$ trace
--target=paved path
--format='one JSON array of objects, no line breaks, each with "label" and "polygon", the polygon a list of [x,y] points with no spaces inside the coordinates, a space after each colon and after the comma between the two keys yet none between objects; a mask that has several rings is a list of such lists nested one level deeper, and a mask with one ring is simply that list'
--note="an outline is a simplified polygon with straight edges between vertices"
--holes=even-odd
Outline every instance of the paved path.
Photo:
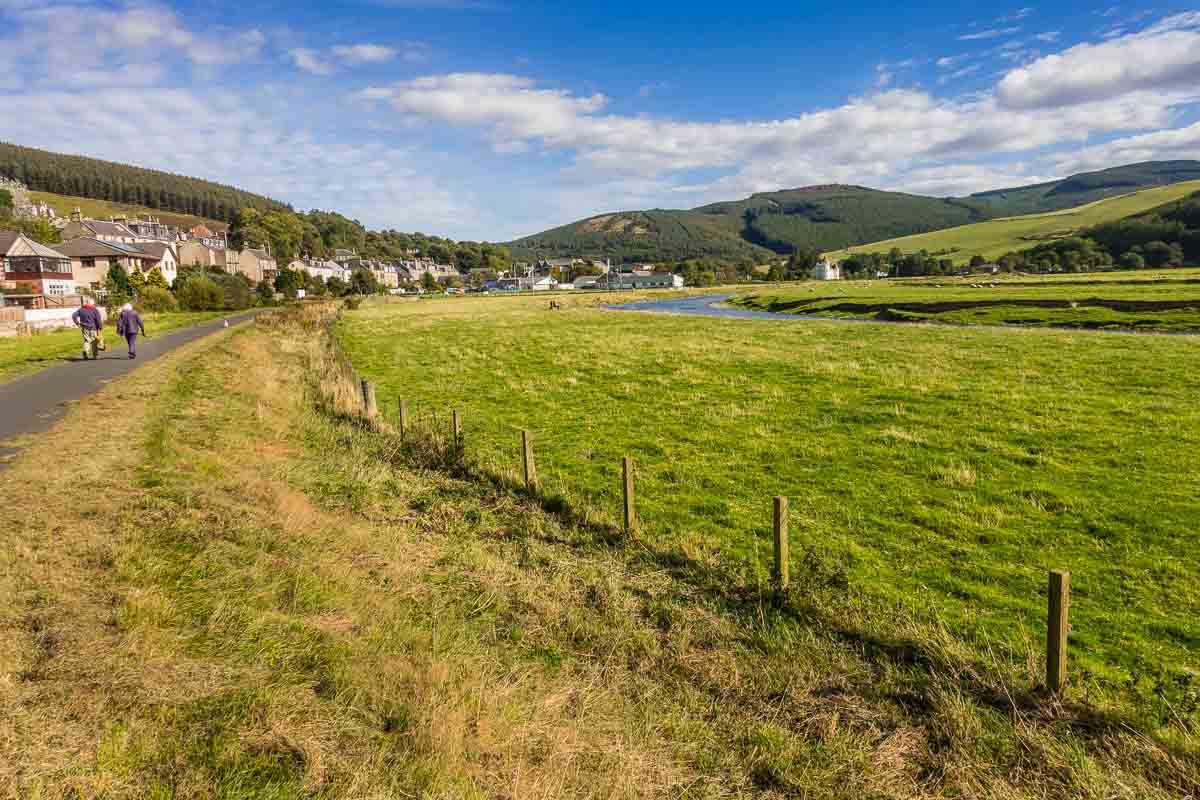
[{"label": "paved path", "polygon": [[[170,351],[223,329],[225,320],[218,319],[158,336],[140,337],[138,343],[138,359],[127,359],[124,340],[110,332],[106,337],[110,348],[96,360],[83,361],[79,353],[64,363],[0,385],[0,471],[15,451],[13,447],[4,447],[3,443],[13,437],[43,432],[51,428],[65,413],[67,403],[78,400],[96,392],[109,382]],[[247,321],[260,311],[249,311],[227,317],[230,326]]]}]

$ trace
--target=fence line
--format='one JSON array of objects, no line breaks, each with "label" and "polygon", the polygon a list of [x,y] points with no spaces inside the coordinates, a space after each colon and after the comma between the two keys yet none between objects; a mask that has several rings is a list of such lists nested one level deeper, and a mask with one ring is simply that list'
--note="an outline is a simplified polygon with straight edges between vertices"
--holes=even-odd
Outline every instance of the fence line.
[{"label": "fence line", "polygon": [[[1062,570],[1053,570],[1048,573],[1046,657],[1046,689],[1055,694],[1064,692],[1068,684],[1068,647],[1070,595],[1070,573]],[[772,503],[772,533],[774,554],[773,577],[778,590],[785,594],[790,588],[789,500],[784,496],[775,496]],[[621,479],[623,528],[626,534],[631,534],[637,525],[634,477],[634,460],[626,454],[622,459]],[[520,429],[520,440],[522,473],[525,489],[533,495],[540,490],[534,454],[532,433],[526,429]],[[349,369],[349,373],[361,387],[362,413],[371,421],[379,417],[374,384],[365,379],[358,380],[353,370]],[[456,409],[451,412],[451,445],[455,460],[465,460],[465,445],[462,413]],[[401,438],[406,438],[411,431],[408,401],[402,398],[398,402]],[[431,411],[430,433],[439,440],[437,410]],[[1028,565],[1013,564],[1028,570],[1036,570]]]}]

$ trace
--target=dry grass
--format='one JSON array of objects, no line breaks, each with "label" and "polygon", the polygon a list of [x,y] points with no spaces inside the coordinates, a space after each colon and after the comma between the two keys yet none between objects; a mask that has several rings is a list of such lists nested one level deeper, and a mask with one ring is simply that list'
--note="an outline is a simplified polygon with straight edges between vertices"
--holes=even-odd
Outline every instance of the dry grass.
[{"label": "dry grass", "polygon": [[[846,598],[806,595],[812,618],[781,612],[768,597],[711,593],[638,547],[615,546],[512,491],[437,468],[436,444],[401,446],[391,432],[357,418],[357,389],[312,317],[220,337],[150,365],[106,391],[146,398],[108,432],[94,459],[61,461],[54,448],[70,448],[90,431],[88,408],[78,409],[44,442],[20,456],[0,484],[0,596],[13,599],[0,610],[0,797],[786,797],[1180,797],[1196,790],[1196,764],[1163,746],[1100,724],[1089,730],[1082,711],[1001,699],[1004,683],[970,665],[965,648],[945,632],[902,620],[887,621],[897,643],[919,638],[926,646],[916,659],[879,641],[851,641],[819,620],[835,606],[848,618],[864,612]],[[29,488],[56,474],[53,502],[29,503]]]}]

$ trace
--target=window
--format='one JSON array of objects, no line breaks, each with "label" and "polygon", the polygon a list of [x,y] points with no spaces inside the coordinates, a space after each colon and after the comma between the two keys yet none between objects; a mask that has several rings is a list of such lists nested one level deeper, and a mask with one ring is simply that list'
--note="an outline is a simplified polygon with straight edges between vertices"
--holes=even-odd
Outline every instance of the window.
[{"label": "window", "polygon": [[93,257],[86,257],[81,259],[81,264],[82,268],[94,268],[96,265],[96,259]]}]

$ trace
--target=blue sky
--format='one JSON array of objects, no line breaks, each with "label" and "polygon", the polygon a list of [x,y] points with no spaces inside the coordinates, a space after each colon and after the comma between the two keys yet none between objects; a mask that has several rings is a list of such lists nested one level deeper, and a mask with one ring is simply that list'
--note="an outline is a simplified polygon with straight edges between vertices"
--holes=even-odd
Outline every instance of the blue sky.
[{"label": "blue sky", "polygon": [[962,194],[1151,158],[1200,158],[1200,7],[1168,3],[1107,6],[1079,2],[1048,5],[933,3],[916,7],[874,2],[839,8],[801,2],[722,3],[530,2],[523,0],[365,0],[336,3],[191,2],[160,0],[0,0],[0,139],[195,175],[269,194],[303,208],[338,209],[376,228],[417,230],[466,239],[503,240],[606,211],[648,207],[688,207],[772,189],[835,182],[941,195]]}]

